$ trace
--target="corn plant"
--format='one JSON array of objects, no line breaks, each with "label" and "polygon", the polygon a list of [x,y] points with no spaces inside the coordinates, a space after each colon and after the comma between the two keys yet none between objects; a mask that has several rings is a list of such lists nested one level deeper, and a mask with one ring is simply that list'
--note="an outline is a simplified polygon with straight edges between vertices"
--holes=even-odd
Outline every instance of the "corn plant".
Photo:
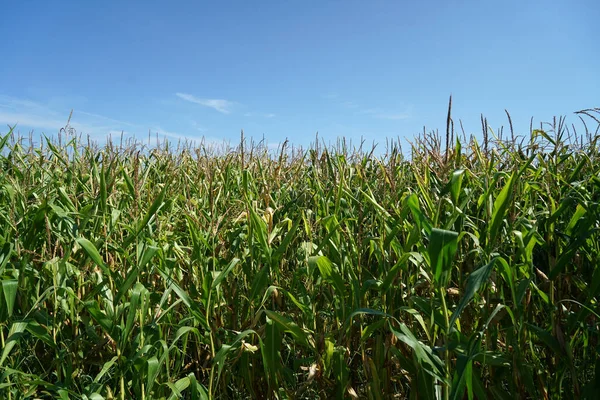
[{"label": "corn plant", "polygon": [[[484,140],[455,136],[449,110],[445,148],[436,132],[414,139],[409,158],[393,140],[384,153],[349,146],[344,140],[327,147],[316,141],[309,150],[289,148],[286,141],[277,152],[242,139],[238,148],[216,149],[190,143],[109,141],[101,148],[68,129],[35,145],[9,130],[0,141],[0,398],[40,398],[87,399],[369,398],[451,399],[594,398],[600,388],[599,302],[600,284],[600,168],[597,130],[580,135],[561,118],[530,131],[522,141],[512,132],[508,142],[484,124]],[[578,112],[580,118],[600,124],[598,108]]]}]

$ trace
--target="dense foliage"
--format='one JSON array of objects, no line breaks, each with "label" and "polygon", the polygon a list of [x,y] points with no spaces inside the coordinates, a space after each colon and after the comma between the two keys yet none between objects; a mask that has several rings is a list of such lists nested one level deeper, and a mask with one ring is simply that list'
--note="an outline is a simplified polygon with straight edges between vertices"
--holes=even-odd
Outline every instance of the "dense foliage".
[{"label": "dense foliage", "polygon": [[[0,398],[9,399],[31,397],[75,399],[240,398],[497,398],[595,398],[600,388],[599,298],[600,280],[600,153],[595,133],[578,136],[559,119],[539,130],[531,129],[525,141],[493,139],[457,139],[449,132],[443,149],[436,134],[416,138],[408,159],[394,142],[383,155],[348,149],[344,144],[295,152],[282,145],[276,154],[245,141],[231,152],[215,152],[201,146],[161,144],[149,147],[131,143],[98,147],[70,134],[32,146],[9,131],[0,141]],[[581,116],[597,122],[594,109]]]}]

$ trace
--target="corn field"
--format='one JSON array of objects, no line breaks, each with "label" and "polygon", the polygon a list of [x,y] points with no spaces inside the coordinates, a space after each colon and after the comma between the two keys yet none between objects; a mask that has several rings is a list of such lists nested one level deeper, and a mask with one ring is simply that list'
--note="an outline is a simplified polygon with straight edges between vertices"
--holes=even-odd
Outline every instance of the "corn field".
[{"label": "corn field", "polygon": [[523,399],[596,398],[600,392],[600,152],[600,108],[578,112],[586,132],[578,132],[561,117],[526,134],[505,139],[484,124],[484,140],[454,134],[450,123],[445,139],[433,133],[417,137],[406,155],[398,142],[389,142],[384,154],[339,144],[325,146],[316,141],[309,150],[291,149],[284,142],[276,153],[242,138],[239,146],[226,152],[190,144],[123,142],[91,143],[69,130],[35,144],[10,130],[0,137],[0,398],[121,399],[353,399]]}]

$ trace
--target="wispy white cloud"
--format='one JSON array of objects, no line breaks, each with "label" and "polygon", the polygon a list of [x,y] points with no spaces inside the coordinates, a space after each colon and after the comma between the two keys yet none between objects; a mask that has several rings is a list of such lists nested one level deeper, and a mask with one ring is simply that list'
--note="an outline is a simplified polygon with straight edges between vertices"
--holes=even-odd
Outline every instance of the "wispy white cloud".
[{"label": "wispy white cloud", "polygon": [[32,101],[27,99],[19,99],[4,95],[0,95],[0,108],[10,109],[14,110],[18,110],[23,108],[32,109],[39,109],[44,107],[38,103]]},{"label": "wispy white cloud", "polygon": [[90,117],[99,119],[112,122],[117,124],[129,126],[134,127],[138,125],[132,123],[115,119],[98,114],[88,112],[79,110],[76,111],[74,111],[75,116],[76,115],[85,115]]},{"label": "wispy white cloud", "polygon": [[29,128],[42,129],[48,129],[57,130],[65,126],[68,118],[68,114],[61,116],[40,104],[28,99],[20,99],[4,95],[0,95],[0,124],[20,127],[21,126]]},{"label": "wispy white cloud", "polygon": [[247,112],[243,115],[246,117],[256,117],[269,118],[273,118],[277,115],[273,113],[263,113],[251,112]]},{"label": "wispy white cloud", "polygon": [[[74,128],[76,133],[88,136],[93,140],[102,141],[109,137],[115,140],[121,136],[129,138],[134,137],[144,141],[150,131],[150,140],[155,140],[157,135],[161,139],[178,140],[194,142],[218,150],[227,149],[229,145],[227,141],[216,137],[205,137],[206,130],[192,119],[189,128],[180,130],[173,128],[156,125],[145,126],[138,124],[87,111],[80,111],[75,109],[69,122],[70,127]],[[0,134],[8,131],[7,125],[13,126],[17,124],[17,130],[33,130],[51,135],[56,133],[68,124],[71,109],[58,109],[46,104],[38,103],[25,99],[19,99],[0,95]]]},{"label": "wispy white cloud", "polygon": [[190,94],[183,93],[177,92],[176,96],[186,101],[201,105],[207,107],[211,108],[221,113],[225,114],[229,114],[235,103],[227,100],[221,99],[210,99],[198,98]]},{"label": "wispy white cloud", "polygon": [[46,116],[42,116],[33,114],[18,112],[8,112],[0,111],[0,123],[3,125],[7,125],[14,126],[14,125],[40,129],[47,129],[58,130],[66,125],[67,119],[66,117],[63,121]]},{"label": "wispy white cloud", "polygon": [[71,109],[59,110],[48,105],[29,100],[0,95],[0,125],[17,125],[17,129],[33,129],[48,134],[56,133],[68,124],[78,133],[89,136],[95,139],[103,139],[110,134],[120,133],[125,127],[134,128],[142,128],[134,124],[125,121],[121,121],[97,114],[75,110],[71,116]]}]

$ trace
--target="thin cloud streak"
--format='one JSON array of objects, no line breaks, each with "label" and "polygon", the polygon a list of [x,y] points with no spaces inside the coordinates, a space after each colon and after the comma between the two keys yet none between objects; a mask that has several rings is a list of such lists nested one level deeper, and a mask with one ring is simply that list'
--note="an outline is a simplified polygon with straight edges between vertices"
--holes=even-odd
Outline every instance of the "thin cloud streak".
[{"label": "thin cloud streak", "polygon": [[121,121],[97,114],[81,111],[74,110],[69,121],[71,110],[58,111],[46,105],[29,100],[0,95],[0,125],[16,126],[17,131],[21,127],[38,130],[47,134],[52,134],[57,132],[62,128],[66,127],[67,123],[79,134],[83,134],[95,138],[101,138],[116,132],[120,132],[126,127],[140,128],[139,126],[125,121]]},{"label": "thin cloud streak", "polygon": [[231,109],[235,103],[227,100],[221,99],[208,99],[198,98],[190,94],[183,93],[177,92],[176,96],[186,101],[207,107],[211,108],[221,113],[226,114],[231,113]]},{"label": "thin cloud streak", "polygon": [[66,125],[67,118],[63,121],[46,117],[26,113],[22,113],[0,112],[0,122],[2,125],[19,126],[23,126],[32,128],[47,129],[53,129],[58,130]]},{"label": "thin cloud streak", "polygon": [[[146,136],[144,132],[148,133],[148,128],[142,125],[116,119],[107,116],[86,111],[73,110],[73,113],[69,121],[70,110],[62,110],[65,112],[59,112],[45,104],[38,103],[25,99],[21,99],[0,95],[0,132],[8,131],[9,127],[16,126],[18,132],[20,128],[39,131],[46,134],[55,134],[69,123],[70,127],[75,129],[76,133],[91,137],[95,140],[110,137],[133,137],[137,136],[141,138]],[[201,141],[200,134],[181,133],[167,130],[155,124],[150,130],[151,136],[166,136],[172,139]],[[193,131],[198,132],[206,131],[193,120]]]},{"label": "thin cloud streak", "polygon": [[0,95],[0,108],[9,108],[13,110],[18,110],[19,108],[38,109],[44,108],[40,104],[26,99],[18,99],[8,96]]},{"label": "thin cloud streak", "polygon": [[273,113],[260,113],[252,112],[248,112],[243,115],[246,117],[256,117],[269,118],[273,118],[277,115]]},{"label": "thin cloud streak", "polygon": [[98,114],[82,111],[74,110],[73,114],[75,115],[79,115],[80,114],[112,122],[133,127],[137,127],[137,125],[132,123],[115,119]]}]

